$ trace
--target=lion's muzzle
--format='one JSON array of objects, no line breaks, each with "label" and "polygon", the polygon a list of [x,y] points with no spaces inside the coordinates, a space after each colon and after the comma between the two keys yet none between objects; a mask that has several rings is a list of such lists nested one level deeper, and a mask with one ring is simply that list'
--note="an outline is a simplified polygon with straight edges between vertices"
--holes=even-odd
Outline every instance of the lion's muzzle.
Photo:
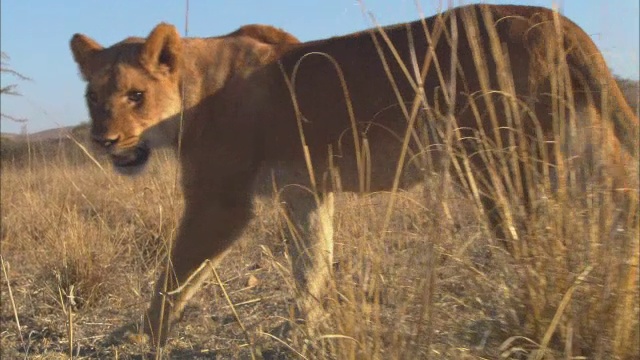
[{"label": "lion's muzzle", "polygon": [[116,170],[121,173],[126,175],[130,175],[138,173],[148,161],[150,156],[150,149],[146,146],[140,145],[133,148],[115,153],[110,153],[111,160]]},{"label": "lion's muzzle", "polygon": [[127,141],[121,141],[120,136],[106,136],[92,135],[93,144],[98,149],[105,152],[110,156],[112,163],[117,171],[123,174],[128,175],[137,174],[144,166],[147,162],[150,156],[150,148],[143,142],[138,142],[137,137],[129,137]]}]

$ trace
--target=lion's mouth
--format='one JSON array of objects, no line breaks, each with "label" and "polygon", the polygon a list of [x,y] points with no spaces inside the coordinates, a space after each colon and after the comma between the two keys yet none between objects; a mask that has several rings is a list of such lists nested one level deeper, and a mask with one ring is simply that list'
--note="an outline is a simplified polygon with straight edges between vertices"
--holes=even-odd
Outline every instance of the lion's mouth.
[{"label": "lion's mouth", "polygon": [[117,170],[126,174],[131,174],[135,172],[146,164],[149,159],[150,155],[150,149],[145,146],[138,146],[133,149],[129,151],[122,153],[115,154],[111,154],[111,159],[113,164]]}]

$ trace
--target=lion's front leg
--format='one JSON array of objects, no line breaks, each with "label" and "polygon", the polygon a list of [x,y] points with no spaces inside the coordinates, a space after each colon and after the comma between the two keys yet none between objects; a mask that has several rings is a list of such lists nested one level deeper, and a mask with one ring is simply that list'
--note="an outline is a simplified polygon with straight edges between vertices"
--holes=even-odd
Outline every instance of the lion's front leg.
[{"label": "lion's front leg", "polygon": [[334,196],[331,192],[315,196],[304,189],[292,187],[284,190],[281,195],[287,216],[291,221],[289,225],[290,238],[288,244],[288,249],[292,264],[292,269],[298,293],[298,307],[307,323],[307,328],[312,331],[318,329],[326,315],[324,304],[330,291],[333,256],[333,234]]},{"label": "lion's front leg", "polygon": [[211,266],[220,260],[250,220],[252,212],[250,194],[244,190],[219,188],[215,190],[215,195],[210,197],[200,193],[195,196],[186,196],[185,213],[171,255],[168,267],[159,278],[154,295],[143,325],[144,332],[152,341],[153,345],[164,345],[171,327],[181,316],[185,306],[211,272]]}]

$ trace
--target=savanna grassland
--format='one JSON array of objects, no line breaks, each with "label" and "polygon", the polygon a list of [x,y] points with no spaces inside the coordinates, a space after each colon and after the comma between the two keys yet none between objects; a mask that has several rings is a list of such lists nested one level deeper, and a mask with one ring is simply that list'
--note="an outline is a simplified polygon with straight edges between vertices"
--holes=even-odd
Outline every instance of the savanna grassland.
[{"label": "savanna grassland", "polygon": [[[524,216],[516,193],[495,191],[500,203],[511,214],[508,239],[497,239],[468,190],[440,174],[432,174],[413,191],[364,195],[341,194],[337,197],[333,296],[326,321],[332,332],[308,337],[304,324],[294,320],[295,291],[284,243],[287,222],[272,199],[256,199],[254,220],[230,253],[216,268],[217,273],[191,302],[161,356],[179,359],[222,359],[245,358],[284,359],[420,359],[632,359],[640,357],[638,269],[638,199],[635,187],[620,193],[611,189],[606,169],[577,161],[558,176],[570,180],[574,171],[589,174],[586,188],[571,181],[562,182],[552,194],[546,185],[525,189],[536,201],[535,216]],[[106,160],[86,153],[86,129],[80,128],[68,140],[33,142],[2,139],[1,196],[2,304],[0,341],[2,359],[115,358],[145,358],[148,347],[117,342],[110,335],[124,325],[140,322],[175,231],[183,208],[176,157],[168,151],[157,152],[145,174],[131,179],[114,174]],[[637,82],[622,82],[629,102],[638,107]],[[391,212],[387,211],[390,199],[395,199]]]}]

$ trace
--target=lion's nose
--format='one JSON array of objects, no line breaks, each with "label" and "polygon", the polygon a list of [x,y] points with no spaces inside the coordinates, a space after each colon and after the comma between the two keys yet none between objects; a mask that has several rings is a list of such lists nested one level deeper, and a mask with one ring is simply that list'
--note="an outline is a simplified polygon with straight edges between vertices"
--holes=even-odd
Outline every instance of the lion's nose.
[{"label": "lion's nose", "polygon": [[108,149],[114,145],[119,141],[120,137],[119,135],[110,135],[112,136],[107,135],[103,136],[97,135],[92,135],[92,140],[97,144],[107,149]]}]

